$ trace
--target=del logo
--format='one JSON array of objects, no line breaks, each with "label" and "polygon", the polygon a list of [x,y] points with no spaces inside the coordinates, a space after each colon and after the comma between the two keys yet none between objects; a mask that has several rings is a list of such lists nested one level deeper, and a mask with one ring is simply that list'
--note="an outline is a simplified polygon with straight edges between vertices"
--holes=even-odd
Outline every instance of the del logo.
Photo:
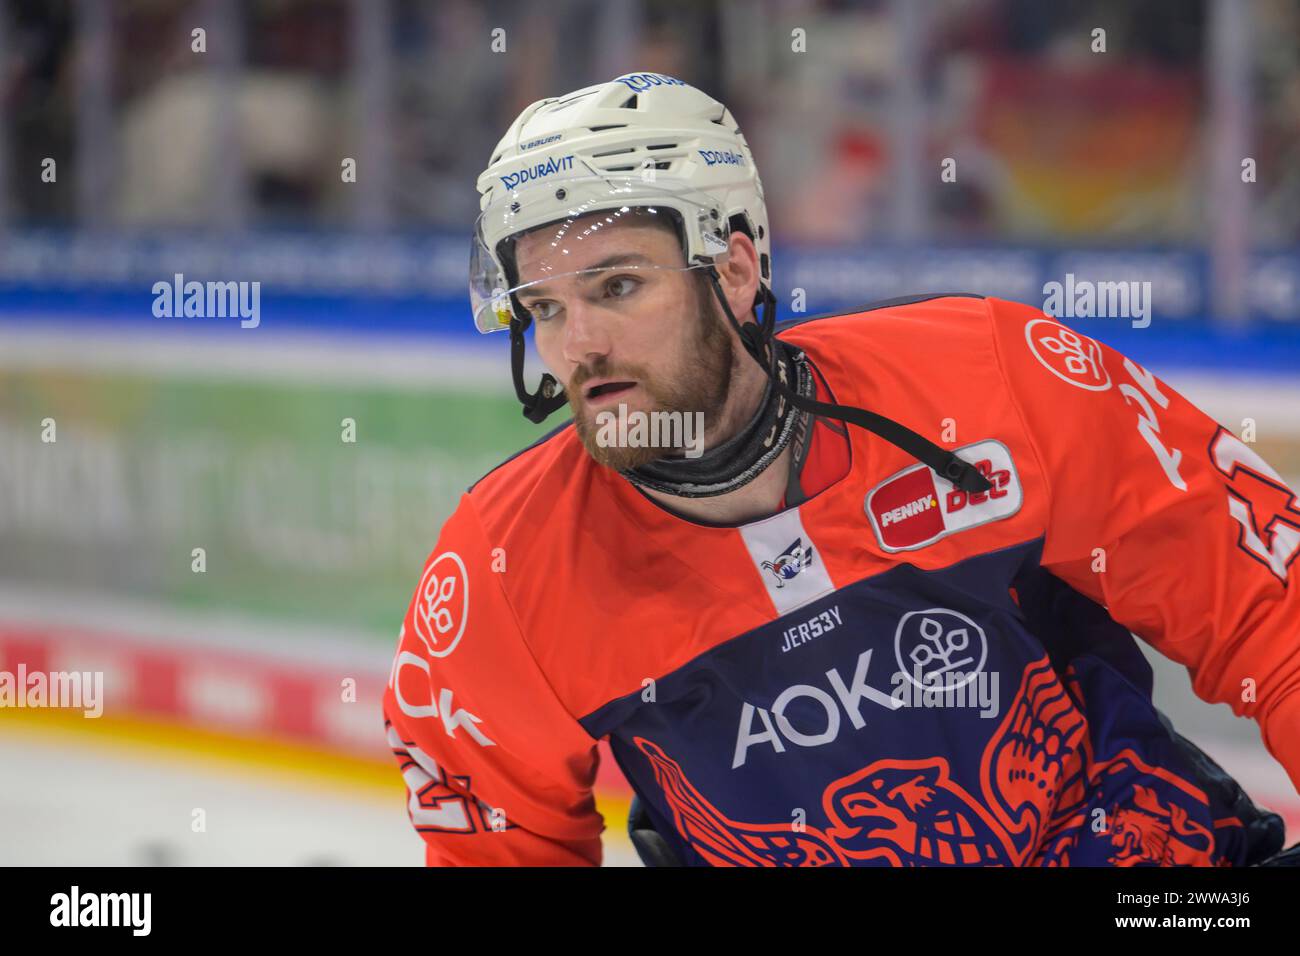
[{"label": "del logo", "polygon": [[813,558],[813,549],[811,545],[804,547],[801,537],[797,539],[789,545],[782,554],[772,561],[762,561],[762,568],[772,573],[776,579],[776,587],[780,588],[784,587],[785,582],[795,577],[804,569],[810,566]]},{"label": "del logo", "polygon": [[927,466],[919,463],[897,473],[872,489],[866,496],[865,509],[882,550],[893,552],[919,549],[953,533],[1011,516],[1020,509],[1023,493],[1009,450],[1000,441],[989,439],[954,450],[960,457],[974,464],[993,486],[989,492],[969,493],[958,489]]}]

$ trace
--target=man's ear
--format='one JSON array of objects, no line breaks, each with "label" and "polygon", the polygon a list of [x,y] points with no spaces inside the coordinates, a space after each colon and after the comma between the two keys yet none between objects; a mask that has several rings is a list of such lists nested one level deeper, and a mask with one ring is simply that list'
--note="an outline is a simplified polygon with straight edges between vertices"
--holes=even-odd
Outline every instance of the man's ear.
[{"label": "man's ear", "polygon": [[[761,287],[757,250],[751,238],[743,231],[735,230],[730,234],[728,259],[719,271],[729,302],[738,322],[744,322],[746,312],[752,317],[755,299]],[[753,292],[748,291],[752,285]]]}]

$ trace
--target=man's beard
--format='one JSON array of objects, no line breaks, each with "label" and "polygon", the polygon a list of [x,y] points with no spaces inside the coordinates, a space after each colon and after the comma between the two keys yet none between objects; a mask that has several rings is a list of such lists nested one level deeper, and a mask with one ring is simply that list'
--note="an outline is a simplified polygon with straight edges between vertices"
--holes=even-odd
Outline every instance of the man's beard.
[{"label": "man's beard", "polygon": [[[734,353],[712,290],[702,283],[695,282],[698,307],[691,342],[686,346],[683,362],[671,381],[653,381],[642,367],[630,366],[611,367],[600,358],[590,368],[588,375],[580,369],[567,391],[577,433],[590,455],[597,463],[618,471],[628,470],[660,458],[678,456],[682,447],[662,444],[683,434],[682,429],[645,429],[648,439],[658,438],[661,444],[631,447],[601,441],[613,429],[604,427],[586,411],[581,389],[582,382],[595,378],[636,380],[650,398],[647,407],[636,411],[680,413],[681,417],[702,413],[705,426],[715,425],[728,395],[733,371]],[[617,415],[618,408],[601,409],[601,414]]]}]

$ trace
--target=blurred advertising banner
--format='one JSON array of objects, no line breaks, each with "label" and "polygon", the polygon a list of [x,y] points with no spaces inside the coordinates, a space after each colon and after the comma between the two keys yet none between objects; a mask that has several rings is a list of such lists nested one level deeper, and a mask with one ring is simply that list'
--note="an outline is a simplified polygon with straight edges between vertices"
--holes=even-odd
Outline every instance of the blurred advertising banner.
[{"label": "blurred advertising banner", "polygon": [[[190,281],[259,283],[260,318],[242,331],[299,329],[372,335],[379,332],[448,336],[478,342],[469,317],[466,292],[468,247],[462,235],[435,234],[364,238],[346,234],[253,233],[234,243],[218,235],[97,234],[37,229],[11,232],[0,247],[0,323],[22,321],[24,316],[66,316],[112,328],[128,323],[184,332],[239,333],[241,323],[189,317],[173,308],[180,298],[169,291]],[[929,292],[965,291],[1042,305],[1047,285],[1068,279],[1150,282],[1155,322],[1212,323],[1209,255],[1197,246],[1166,243],[1123,247],[1065,242],[1054,243],[989,242],[818,244],[778,244],[772,261],[781,317],[849,309],[882,299]],[[1292,246],[1254,250],[1247,261],[1247,316],[1256,323],[1300,330],[1300,250]],[[1091,160],[1078,159],[1078,176],[1096,178],[1090,202],[1100,202],[1106,176]],[[500,381],[508,381],[508,349],[498,345]],[[158,307],[160,298],[174,305],[169,315]],[[1051,215],[1075,215],[1064,207]]]},{"label": "blurred advertising banner", "polygon": [[[230,343],[170,342],[138,337],[98,345],[76,333],[54,340],[8,330],[0,362],[0,577],[7,585],[45,585],[67,593],[104,592],[156,600],[193,610],[239,611],[391,641],[440,526],[468,485],[535,435],[511,396],[464,384],[438,385],[438,369],[451,359],[426,343],[428,385],[384,386],[342,381],[324,365],[313,375],[311,350],[248,344],[261,361],[253,364]],[[359,346],[350,352],[351,366],[364,377],[368,353]]]}]

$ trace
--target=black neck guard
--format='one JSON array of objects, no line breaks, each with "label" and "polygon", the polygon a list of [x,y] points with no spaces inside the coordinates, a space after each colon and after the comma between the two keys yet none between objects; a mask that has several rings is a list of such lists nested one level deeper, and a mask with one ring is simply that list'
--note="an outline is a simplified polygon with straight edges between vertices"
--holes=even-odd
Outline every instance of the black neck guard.
[{"label": "black neck guard", "polygon": [[[820,401],[792,388],[778,367],[782,344],[775,337],[776,300],[768,286],[760,286],[754,308],[762,310],[762,320],[740,325],[724,293],[717,270],[711,265],[707,273],[721,308],[746,351],[768,376],[770,389],[800,411],[850,423],[878,435],[926,465],[955,486],[969,492],[987,492],[993,487],[974,465],[900,423],[866,409]],[[524,332],[532,322],[512,292],[513,313],[510,322],[512,380],[526,418],[538,424],[568,400],[554,376],[544,373],[538,390],[529,392],[523,378],[525,350]],[[759,465],[747,476],[714,491],[672,491],[685,496],[710,496],[742,486],[763,470]],[[680,467],[699,467],[700,458],[690,464],[669,460],[674,470],[672,481],[682,481],[675,471]],[[647,484],[658,479],[641,480],[644,468],[623,473],[631,480]],[[707,488],[709,475],[686,482]],[[778,434],[782,443],[789,442],[788,425]],[[731,466],[717,472],[726,483]],[[772,403],[770,394],[763,401],[764,414]],[[778,412],[788,412],[784,404],[777,402]],[[719,458],[726,444],[712,451]],[[801,368],[799,388],[803,389],[803,373]],[[787,364],[794,360],[786,354]],[[651,465],[663,464],[663,458]]]},{"label": "black neck guard", "polygon": [[[775,461],[789,444],[808,414],[795,408],[769,379],[757,412],[749,422],[733,436],[693,459],[681,457],[662,458],[620,473],[633,484],[679,497],[702,498],[725,494],[746,486]],[[788,386],[792,377],[797,377],[797,395],[810,398],[814,392],[812,374],[804,353],[775,338],[777,378]]]}]

